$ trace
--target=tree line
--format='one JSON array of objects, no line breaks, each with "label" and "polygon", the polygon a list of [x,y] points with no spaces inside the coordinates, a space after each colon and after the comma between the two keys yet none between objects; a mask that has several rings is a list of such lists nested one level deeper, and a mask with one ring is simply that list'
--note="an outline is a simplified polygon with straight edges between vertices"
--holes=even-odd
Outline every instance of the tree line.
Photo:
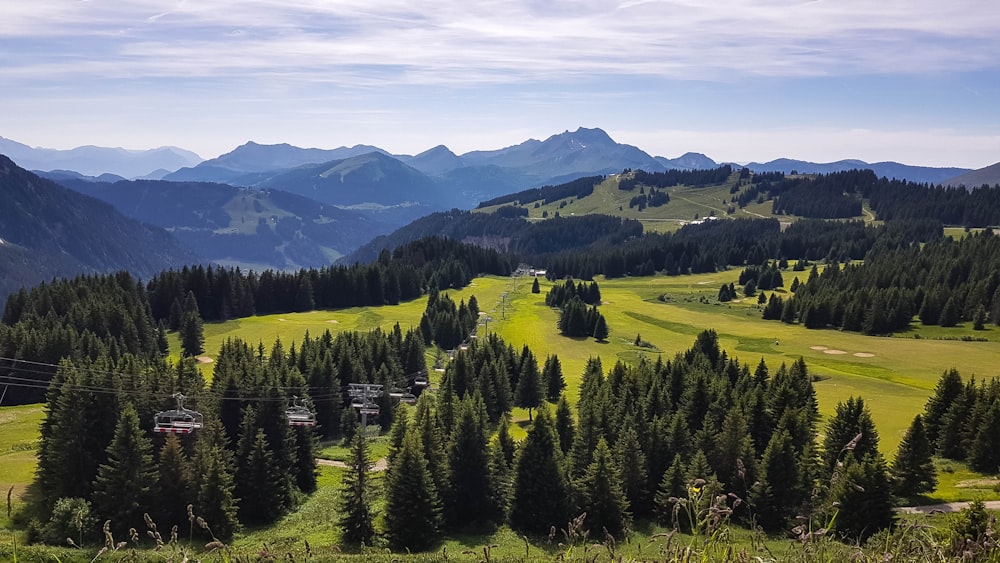
[{"label": "tree line", "polygon": [[[521,443],[511,441],[506,416],[495,419],[483,394],[490,391],[497,343],[475,342],[456,357],[456,370],[447,372],[437,396],[423,395],[412,413],[396,416],[385,486],[385,528],[375,529],[373,491],[361,494],[355,485],[366,480],[367,460],[359,453],[347,474],[345,530],[364,530],[364,535],[348,537],[368,543],[381,531],[394,549],[427,550],[444,534],[505,524],[533,537],[544,537],[552,529],[566,528],[572,520],[591,533],[622,534],[637,522],[654,520],[693,533],[708,533],[717,514],[747,526],[760,526],[770,532],[787,531],[802,514],[816,526],[833,523],[828,531],[850,541],[863,539],[893,524],[893,494],[901,493],[914,457],[905,451],[892,466],[878,452],[878,435],[863,399],[853,397],[838,405],[825,429],[823,441],[817,441],[819,416],[810,374],[802,359],[774,370],[762,361],[754,369],[720,351],[716,333],[707,330],[698,336],[692,348],[671,358],[629,365],[619,362],[606,372],[599,358],[591,358],[585,367],[575,412],[561,396],[554,408],[541,406]],[[921,467],[927,467],[929,456],[920,455]]]},{"label": "tree line", "polygon": [[973,322],[973,328],[982,329],[987,322],[1000,323],[1000,238],[987,230],[971,234],[958,241],[948,238],[922,245],[913,245],[889,249],[875,248],[862,264],[829,264],[821,273],[814,267],[805,281],[788,300],[772,295],[763,317],[801,323],[808,328],[834,327],[867,334],[884,334],[908,329],[915,317],[924,325],[954,326],[963,322]]}]

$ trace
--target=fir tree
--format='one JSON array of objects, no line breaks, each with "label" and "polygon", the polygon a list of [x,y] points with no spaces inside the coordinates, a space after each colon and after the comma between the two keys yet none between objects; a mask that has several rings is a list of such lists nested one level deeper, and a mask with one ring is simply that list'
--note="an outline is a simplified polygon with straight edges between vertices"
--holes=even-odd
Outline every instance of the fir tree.
[{"label": "fir tree", "polygon": [[608,337],[610,332],[607,325],[605,318],[602,314],[598,314],[596,320],[593,336],[598,342],[604,342]]},{"label": "fir tree", "polygon": [[555,427],[558,438],[561,451],[565,454],[569,453],[573,443],[575,433],[575,429],[572,412],[568,402],[564,396],[559,399],[556,410],[555,417]]},{"label": "fir tree", "polygon": [[196,502],[190,465],[179,438],[173,434],[168,434],[159,453],[158,478],[158,484],[160,495],[158,523],[166,529],[174,525],[181,525],[187,521],[186,505]]},{"label": "fir tree", "polygon": [[801,485],[800,460],[787,430],[779,429],[773,436],[766,448],[760,462],[759,481],[754,487],[750,499],[757,523],[767,531],[776,531],[784,529],[787,522],[806,499],[806,493]]},{"label": "fir tree", "polygon": [[386,534],[391,545],[398,550],[422,551],[433,545],[439,537],[442,516],[440,500],[428,465],[418,427],[408,431],[394,465],[389,468],[385,481],[386,493],[386,501],[384,517]]},{"label": "fir tree", "polygon": [[182,355],[186,356],[197,356],[204,353],[204,332],[202,318],[195,312],[188,312],[183,315],[180,330]]},{"label": "fir tree", "polygon": [[836,406],[835,413],[827,425],[823,446],[823,454],[822,461],[826,476],[832,474],[839,460],[843,459],[845,453],[853,453],[854,457],[858,459],[877,452],[879,440],[869,409],[865,406],[863,398],[858,397],[851,397],[845,402],[841,402]]},{"label": "fir tree", "polygon": [[686,498],[687,492],[687,486],[684,462],[678,453],[669,467],[663,475],[655,496],[655,508],[658,519],[662,524],[671,526],[677,529],[684,523],[682,518],[679,518],[680,500]]},{"label": "fir tree", "polygon": [[552,526],[562,526],[568,519],[568,498],[569,488],[562,467],[561,457],[552,423],[546,411],[542,408],[529,430],[516,460],[510,521],[512,527],[523,532],[538,534],[547,533]]},{"label": "fir tree", "polygon": [[551,402],[557,402],[562,394],[563,390],[566,386],[560,362],[557,355],[551,355],[546,358],[542,374],[546,388],[546,399]]},{"label": "fir tree", "polygon": [[119,416],[112,441],[106,449],[107,463],[100,465],[93,488],[93,499],[95,510],[102,520],[110,520],[112,529],[116,537],[127,537],[126,531],[131,527],[139,528],[143,521],[143,514],[155,509],[155,500],[158,494],[157,485],[157,470],[153,460],[152,443],[141,430],[134,406],[127,402]]},{"label": "fir tree", "polygon": [[541,386],[539,381],[540,375],[537,368],[537,365],[532,358],[526,365],[522,364],[522,368],[514,394],[514,404],[519,407],[527,409],[530,421],[532,417],[532,409],[539,407],[542,403],[543,399]]},{"label": "fir tree", "polygon": [[947,300],[941,311],[938,322],[941,327],[955,327],[961,320],[961,312],[954,296],[950,296]]},{"label": "fir tree", "polygon": [[489,466],[489,455],[485,434],[471,399],[467,398],[461,402],[455,427],[452,434],[448,451],[449,480],[450,486],[444,505],[446,521],[454,528],[462,528],[482,522],[494,520],[499,514],[500,503],[492,494]]},{"label": "fir tree", "polygon": [[646,457],[641,448],[635,428],[628,426],[619,434],[619,438],[615,448],[615,462],[620,469],[622,490],[627,500],[632,513],[637,517],[644,517],[652,510],[652,504],[647,491]]},{"label": "fir tree", "polygon": [[540,285],[537,277],[535,277],[532,284],[531,292],[534,294],[539,294],[540,292]]},{"label": "fir tree", "polygon": [[274,521],[286,511],[281,490],[282,470],[275,463],[273,454],[263,429],[258,428],[254,431],[251,426],[244,429],[251,431],[241,438],[241,450],[248,452],[237,470],[237,491],[240,497],[239,515],[242,522],[253,524],[266,524]]},{"label": "fir tree", "polygon": [[585,525],[593,532],[605,529],[614,535],[630,524],[631,516],[628,511],[629,505],[621,486],[621,478],[606,441],[601,437],[593,454],[593,461],[588,467],[584,475],[576,486],[581,498],[581,510],[587,514]]},{"label": "fir tree", "polygon": [[935,469],[932,460],[932,449],[924,428],[922,416],[918,414],[914,418],[910,426],[899,445],[896,456],[890,472],[894,482],[894,493],[898,496],[904,498],[911,498],[919,494],[933,491],[937,483]]},{"label": "fir tree", "polygon": [[875,533],[892,525],[894,518],[890,481],[885,462],[880,454],[876,452],[859,459],[852,454],[847,456],[842,467],[838,468],[832,479],[827,498],[830,512],[837,514],[833,521],[833,531],[840,537],[854,541],[863,541]]},{"label": "fir tree", "polygon": [[983,473],[994,474],[1000,470],[1000,450],[997,446],[997,440],[1000,435],[1000,399],[994,399],[993,403],[986,412],[975,433],[974,438],[970,446],[968,455],[970,466],[974,469]]},{"label": "fir tree", "polygon": [[341,516],[339,522],[344,541],[351,544],[361,544],[370,545],[375,534],[374,523],[375,515],[371,507],[372,490],[369,474],[371,466],[368,456],[367,439],[363,432],[357,432],[351,443],[351,460],[344,474],[341,487],[340,504]]}]

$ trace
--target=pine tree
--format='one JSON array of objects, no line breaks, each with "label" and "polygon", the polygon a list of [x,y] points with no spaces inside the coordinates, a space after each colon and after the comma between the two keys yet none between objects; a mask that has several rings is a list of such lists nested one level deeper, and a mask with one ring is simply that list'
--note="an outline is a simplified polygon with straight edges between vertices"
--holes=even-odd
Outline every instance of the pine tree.
[{"label": "pine tree", "polygon": [[532,360],[525,365],[523,363],[521,371],[514,394],[514,404],[519,407],[528,409],[529,421],[532,419],[532,409],[539,407],[543,400],[540,382],[540,375],[537,368],[537,364]]},{"label": "pine tree", "polygon": [[854,541],[863,541],[875,533],[892,525],[895,515],[892,502],[891,485],[885,462],[881,455],[877,452],[859,459],[850,454],[833,477],[827,499],[831,513],[835,512],[837,516],[833,520],[833,531],[840,537]]},{"label": "pine tree", "polygon": [[937,483],[935,469],[932,460],[933,451],[924,428],[922,416],[918,414],[914,418],[910,426],[899,445],[896,456],[890,472],[894,482],[894,493],[898,496],[904,498],[911,498],[919,494],[933,491]]},{"label": "pine tree", "polygon": [[605,318],[602,314],[598,314],[593,334],[593,337],[599,342],[605,342],[609,335],[609,330]]},{"label": "pine tree", "polygon": [[254,432],[250,426],[251,433],[241,438],[241,444],[247,439],[249,447],[241,446],[241,451],[246,449],[247,453],[237,470],[237,492],[240,498],[239,515],[242,522],[253,524],[266,524],[274,521],[286,511],[281,490],[282,471],[275,463],[273,454],[263,429],[257,428]]},{"label": "pine tree", "polygon": [[769,531],[783,530],[789,519],[804,502],[806,493],[801,485],[800,460],[788,431],[782,428],[775,433],[766,448],[760,462],[759,481],[752,490],[751,499],[752,509],[760,526]]},{"label": "pine tree", "polygon": [[968,455],[970,466],[977,471],[989,474],[994,474],[1000,470],[1000,450],[997,446],[997,439],[1000,434],[1000,400],[994,399],[993,403],[986,412],[975,433],[974,438],[970,446]]},{"label": "pine tree", "polygon": [[581,498],[581,509],[588,515],[584,525],[593,532],[605,529],[614,535],[630,524],[631,516],[628,511],[629,505],[621,486],[621,478],[606,441],[601,437],[593,454],[593,461],[588,467],[584,475],[576,486]]},{"label": "pine tree", "polygon": [[561,526],[568,521],[568,503],[569,489],[563,469],[560,452],[552,423],[547,412],[543,408],[538,414],[526,436],[516,461],[510,519],[510,526],[525,533],[543,534],[548,532],[552,526]]},{"label": "pine tree", "polygon": [[546,388],[546,399],[551,402],[557,402],[562,394],[563,390],[566,386],[560,362],[557,355],[551,355],[546,358],[542,374]]},{"label": "pine tree", "polygon": [[126,537],[128,528],[142,526],[143,514],[155,509],[155,501],[157,497],[157,469],[154,463],[152,444],[141,429],[134,405],[126,403],[119,416],[112,441],[106,449],[107,463],[100,465],[93,489],[93,499],[95,510],[102,520],[110,520],[112,529],[116,537]]},{"label": "pine tree", "polygon": [[341,516],[339,522],[344,541],[351,544],[363,544],[370,545],[375,534],[374,523],[375,515],[371,507],[372,488],[369,475],[371,464],[368,457],[367,439],[363,432],[357,432],[351,444],[351,461],[342,479],[340,502]]},{"label": "pine tree", "polygon": [[165,529],[170,529],[171,525],[183,525],[187,519],[186,505],[196,502],[190,465],[179,438],[173,434],[168,434],[160,451],[158,468],[159,506],[157,522]]},{"label": "pine tree", "polygon": [[683,518],[679,518],[680,500],[686,498],[687,492],[687,486],[684,462],[678,453],[674,458],[672,463],[663,475],[655,496],[655,506],[658,519],[662,524],[678,528],[686,523]]},{"label": "pine tree", "polygon": [[539,294],[540,292],[540,285],[537,277],[535,277],[532,284],[531,292],[534,294]]},{"label": "pine tree", "polygon": [[620,470],[621,483],[622,489],[632,512],[636,517],[643,517],[649,514],[652,508],[652,504],[647,491],[646,457],[641,448],[635,428],[628,426],[619,434],[619,438],[615,448],[615,461]]},{"label": "pine tree", "polygon": [[943,419],[956,400],[963,394],[964,386],[959,371],[952,369],[943,373],[937,383],[933,394],[926,404],[923,421],[927,434],[927,439],[933,447],[937,443],[939,430]]},{"label": "pine tree", "polygon": [[958,304],[953,295],[947,299],[941,311],[939,319],[939,325],[942,327],[955,327],[961,320],[961,312]]},{"label": "pine tree", "polygon": [[390,430],[389,442],[390,444],[386,462],[389,466],[393,465],[398,454],[401,451],[408,427],[409,419],[409,409],[401,408],[398,412],[395,420]]},{"label": "pine tree", "polygon": [[398,454],[395,465],[390,466],[385,480],[386,500],[384,517],[386,534],[390,544],[397,550],[423,551],[433,545],[439,537],[442,515],[440,499],[428,466],[419,431],[416,427],[407,432],[402,448]]},{"label": "pine tree", "polygon": [[503,453],[505,461],[508,467],[513,468],[515,460],[516,445],[512,437],[509,432],[509,424],[508,420],[505,416],[501,420],[496,433],[496,443]]},{"label": "pine tree", "polygon": [[188,312],[183,315],[180,329],[182,355],[186,356],[197,356],[204,353],[204,332],[202,318],[195,312]]},{"label": "pine tree", "polygon": [[455,427],[453,431],[448,449],[448,462],[450,488],[445,499],[445,519],[454,529],[459,529],[482,522],[488,522],[497,518],[501,504],[492,494],[493,490],[490,479],[489,454],[485,434],[475,410],[473,401],[468,398],[461,402]]},{"label": "pine tree", "polygon": [[564,396],[559,399],[556,410],[555,417],[555,427],[559,442],[560,449],[564,454],[568,454],[572,446],[575,433],[575,429],[572,412],[567,400]]},{"label": "pine tree", "polygon": [[845,453],[852,454],[857,459],[876,453],[878,449],[879,438],[869,411],[861,397],[851,397],[845,402],[841,402],[836,406],[835,413],[827,425],[823,446],[822,465],[827,476],[831,475],[839,461],[844,458]]},{"label": "pine tree", "polygon": [[[209,419],[198,433],[191,462],[193,484],[196,494],[196,500],[192,509],[194,514],[202,517],[211,532],[204,537],[208,539],[216,538],[227,542],[238,528],[238,501],[235,497],[235,486],[233,452],[227,449],[228,439],[220,422]],[[194,522],[189,521],[189,536],[194,533]],[[200,536],[203,531],[198,527]]]}]

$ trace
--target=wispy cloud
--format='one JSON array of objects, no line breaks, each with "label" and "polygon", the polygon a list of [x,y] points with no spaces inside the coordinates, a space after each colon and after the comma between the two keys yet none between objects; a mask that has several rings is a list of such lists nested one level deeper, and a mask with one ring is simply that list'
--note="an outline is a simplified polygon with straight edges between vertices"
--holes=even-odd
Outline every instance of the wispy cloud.
[{"label": "wispy cloud", "polygon": [[372,85],[386,82],[427,84],[498,83],[636,75],[678,79],[728,80],[740,76],[786,77],[878,73],[917,73],[995,68],[1000,62],[1000,12],[972,0],[814,1],[810,2],[730,0],[726,1],[507,1],[473,2],[437,0],[418,4],[396,0],[327,2],[312,1],[140,0],[126,3],[46,0],[8,4],[0,24],[0,77],[25,80],[70,75],[110,78],[214,77],[261,78],[278,75],[291,79]]}]

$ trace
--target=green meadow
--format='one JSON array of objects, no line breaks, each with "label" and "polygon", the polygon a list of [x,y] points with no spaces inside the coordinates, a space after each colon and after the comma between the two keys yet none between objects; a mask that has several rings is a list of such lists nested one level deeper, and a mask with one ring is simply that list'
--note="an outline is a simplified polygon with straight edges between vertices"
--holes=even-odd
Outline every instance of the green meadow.
[{"label": "green meadow", "polygon": [[[966,378],[1000,376],[1000,329],[991,325],[987,331],[973,331],[969,325],[948,329],[915,325],[907,334],[877,338],[833,330],[808,330],[800,326],[762,320],[756,297],[721,304],[715,298],[721,285],[737,281],[739,269],[709,274],[673,277],[599,279],[603,301],[601,308],[612,332],[607,342],[561,337],[556,330],[557,311],[545,306],[544,295],[553,283],[540,278],[541,294],[532,294],[530,278],[481,277],[464,289],[446,291],[457,302],[475,295],[486,322],[479,333],[495,332],[517,348],[527,344],[542,362],[549,353],[560,356],[570,400],[577,400],[579,380],[588,357],[600,357],[606,371],[618,361],[665,360],[690,347],[700,330],[715,329],[723,350],[754,368],[762,357],[772,370],[803,357],[814,376],[821,412],[829,416],[837,402],[852,396],[864,396],[879,430],[882,450],[891,460],[901,436],[916,413],[921,412],[941,372],[954,367]],[[206,325],[202,370],[210,378],[212,360],[225,339],[236,337],[268,348],[279,338],[286,350],[307,332],[318,338],[323,332],[389,330],[398,322],[403,330],[417,327],[427,301],[423,298],[399,305],[262,316]],[[239,551],[255,551],[262,545],[276,552],[303,546],[307,540],[317,555],[334,555],[339,538],[336,503],[342,468],[321,466],[319,491],[274,526],[243,531],[232,546]],[[33,476],[39,424],[45,414],[41,405],[0,408],[0,485],[6,492],[11,486],[15,508]],[[498,545],[489,556],[512,557],[554,557],[559,551],[557,537],[552,545],[538,544],[527,545],[505,526],[498,530],[449,538],[443,543],[447,553],[484,559],[483,546]],[[1000,498],[993,477],[976,474],[960,463],[938,459],[939,488],[926,502]],[[619,546],[635,556],[655,550],[661,528],[637,529],[630,544]],[[319,456],[329,460],[346,461],[347,450],[337,444],[323,444]],[[528,413],[515,410],[512,431],[516,439],[524,436]],[[372,441],[372,460],[386,456],[388,445],[385,435]],[[797,549],[786,541],[767,540],[772,553],[791,554]],[[383,551],[372,550],[364,558],[390,557]],[[0,529],[10,527],[6,515],[0,513]],[[785,272],[786,285],[797,274]],[[428,350],[428,363],[432,362],[435,352]],[[646,345],[635,346],[637,335]],[[175,334],[172,349],[179,349]],[[984,341],[962,340],[966,336]]]},{"label": "green meadow", "polygon": [[[851,396],[863,396],[870,407],[880,433],[882,449],[890,458],[908,424],[923,407],[941,372],[956,367],[964,378],[1000,376],[1000,328],[991,325],[986,331],[973,331],[969,325],[948,329],[915,325],[910,331],[891,337],[873,337],[835,330],[808,330],[800,326],[762,320],[757,298],[744,298],[725,304],[715,301],[720,285],[737,281],[739,269],[715,273],[674,277],[660,276],[606,280],[598,277],[604,303],[601,307],[612,333],[607,342],[561,337],[555,329],[558,311],[545,306],[544,294],[553,283],[540,278],[541,294],[531,294],[531,278],[480,277],[467,288],[446,291],[457,302],[475,296],[482,312],[492,320],[479,333],[496,332],[516,347],[527,344],[542,361],[549,353],[559,355],[568,386],[567,393],[572,402],[577,398],[579,379],[588,358],[599,357],[607,370],[618,361],[667,359],[691,346],[698,332],[707,329],[717,330],[722,348],[753,368],[763,358],[772,370],[803,357],[813,374],[822,412],[829,415],[837,403]],[[224,340],[233,336],[268,348],[278,338],[287,349],[308,331],[315,338],[324,332],[390,330],[397,322],[404,331],[418,325],[427,300],[419,299],[396,306],[369,307],[254,317],[205,326],[205,361],[211,360]],[[806,273],[785,272],[786,284],[797,274],[804,280]],[[635,347],[636,335],[653,347]],[[526,419],[526,412],[515,412],[515,420]],[[988,340],[963,342],[962,337]],[[210,376],[210,364],[204,364],[206,376]]]}]

